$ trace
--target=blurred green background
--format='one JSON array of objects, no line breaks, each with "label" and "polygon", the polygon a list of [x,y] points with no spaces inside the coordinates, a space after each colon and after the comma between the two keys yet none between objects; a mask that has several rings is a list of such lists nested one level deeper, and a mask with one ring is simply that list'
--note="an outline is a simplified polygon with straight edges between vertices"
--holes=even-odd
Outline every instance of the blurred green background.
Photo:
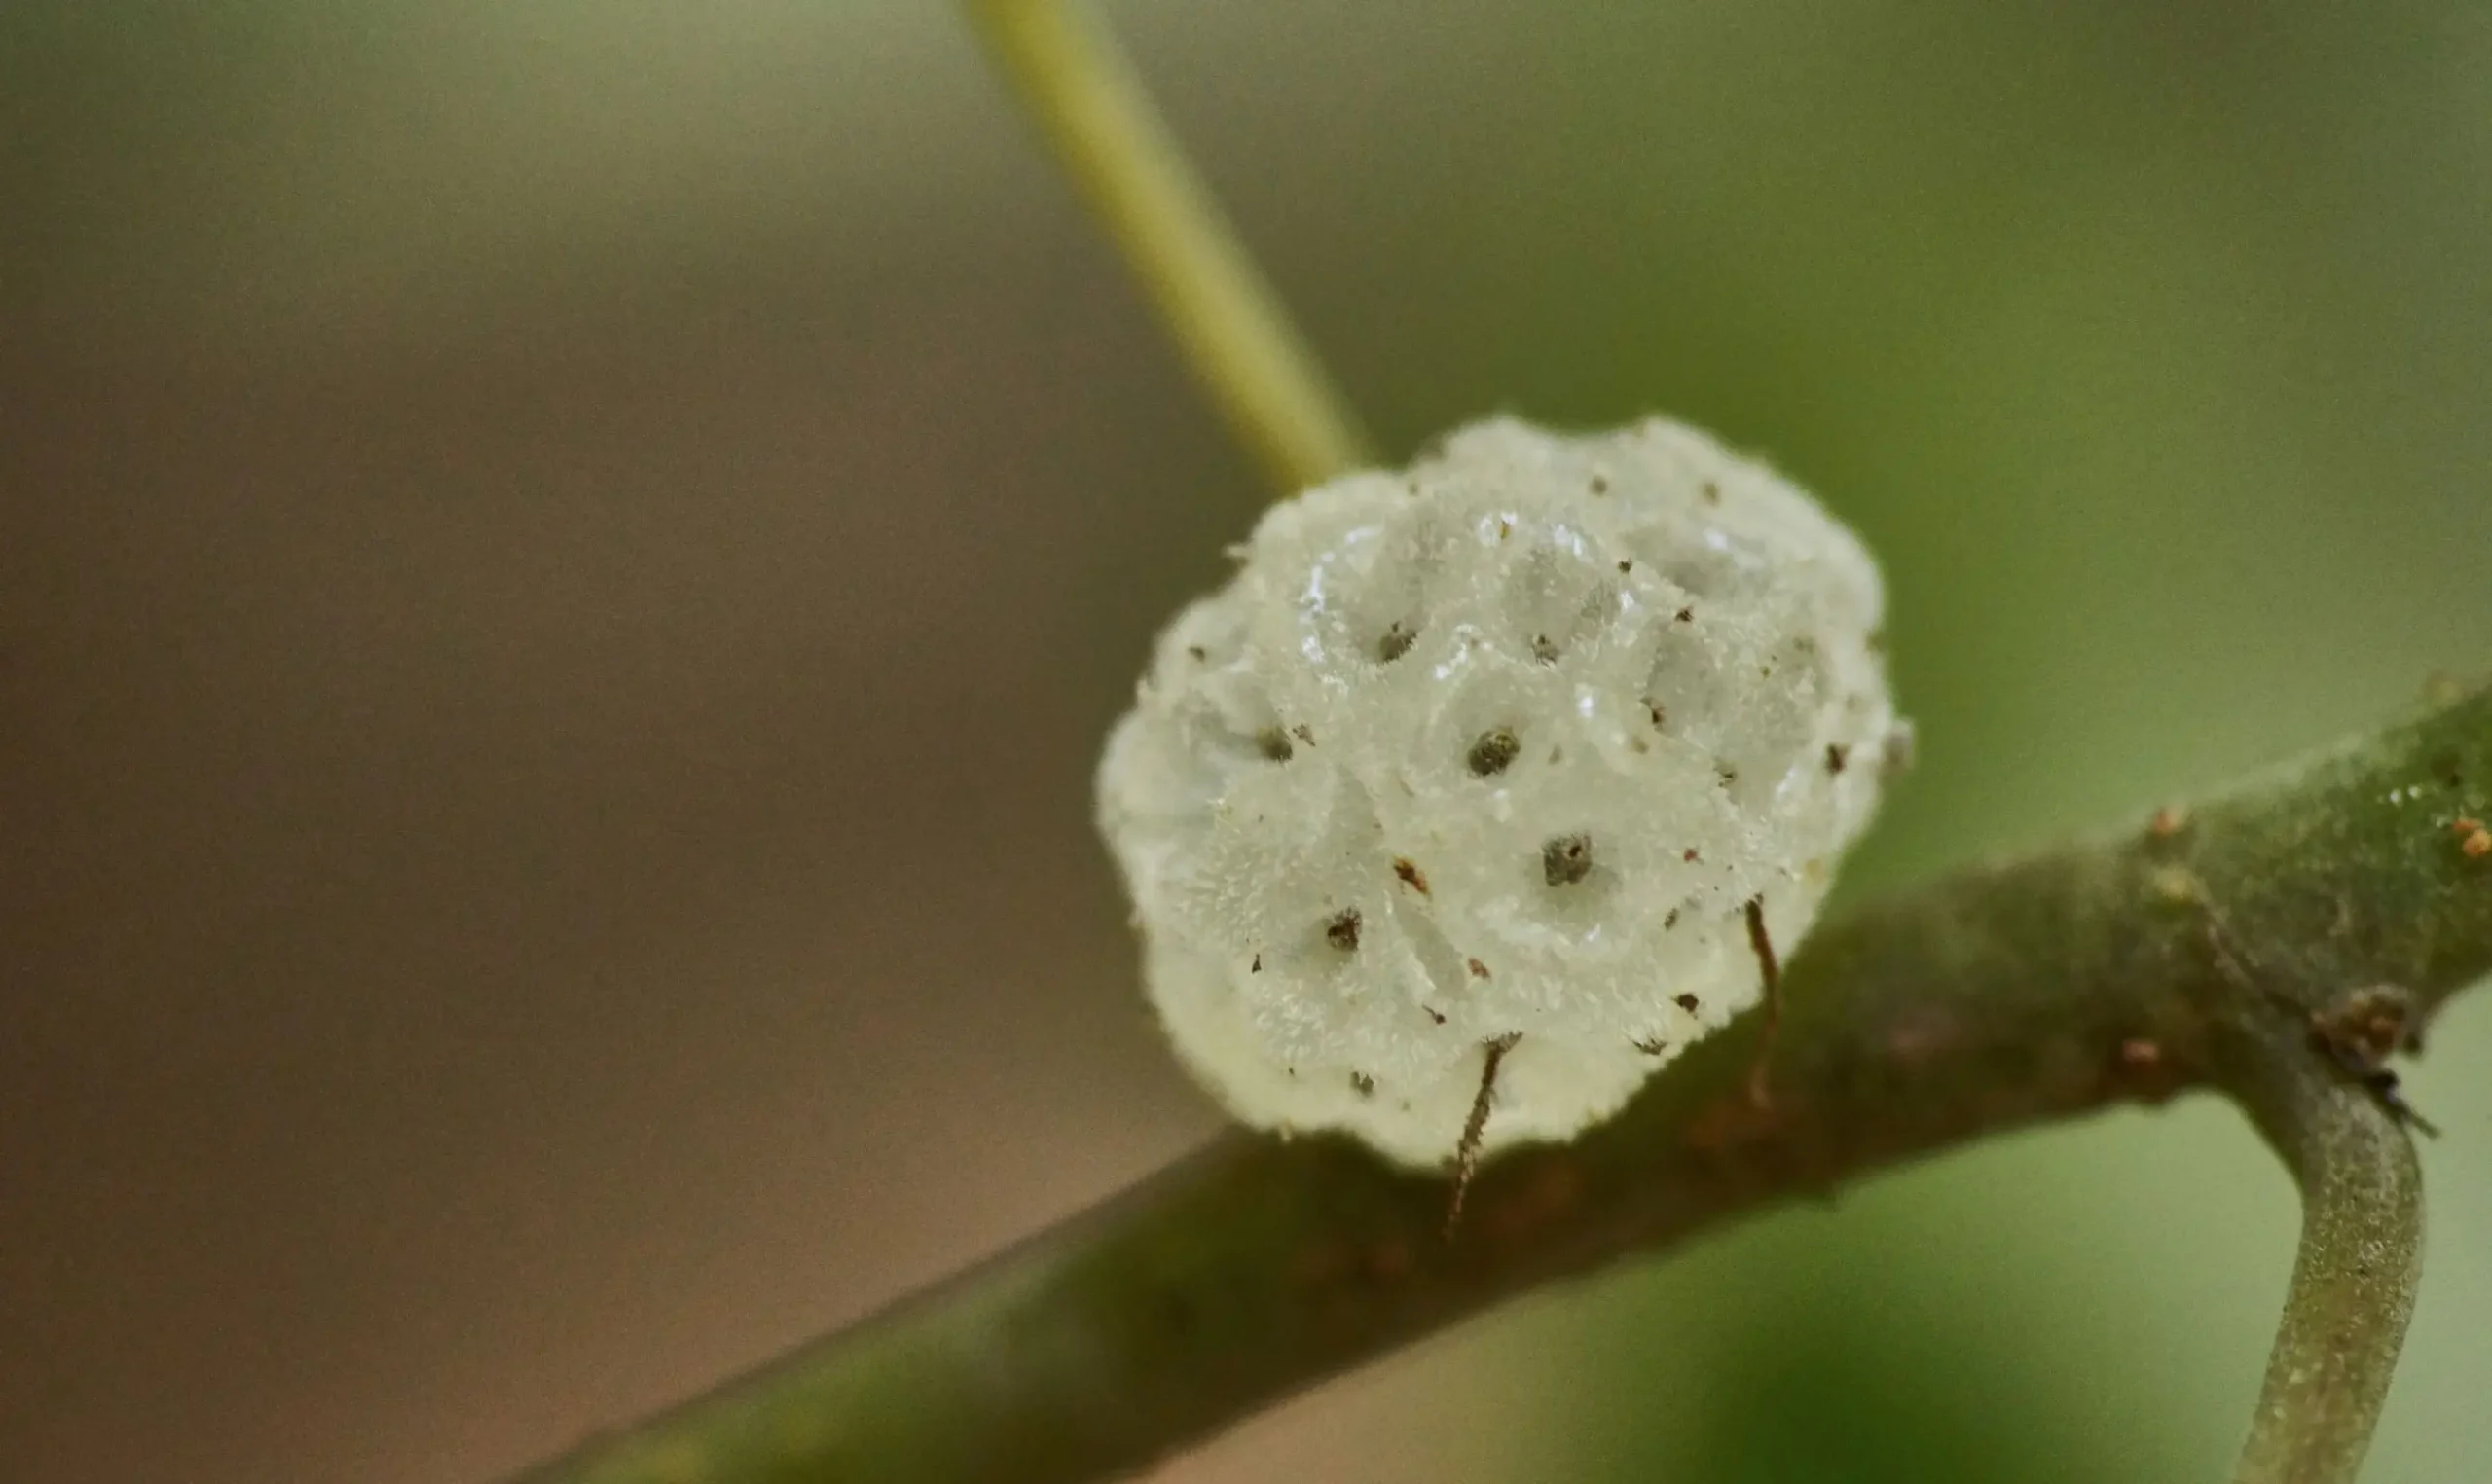
[{"label": "blurred green background", "polygon": [[[1087,767],[1160,618],[1216,576],[1262,496],[946,7],[932,2],[36,4],[0,30],[0,1453],[18,1481],[479,1481],[754,1361],[1103,1195],[1206,1137],[1217,1119],[1156,1045],[1087,803]],[[1109,13],[1288,298],[1393,452],[1489,410],[1593,425],[1667,409],[1768,453],[1865,531],[1890,570],[1895,664],[1925,760],[1846,883],[1858,891],[2118,815],[2376,720],[2492,651],[2492,11],[2467,3],[1542,3],[1126,0]],[[1507,1310],[1256,1421],[1166,1469],[1171,1480],[2174,1480],[2217,1478],[2247,1419],[2294,1235],[2288,1183],[2235,1115],[2196,1102],[2001,1140]],[[2456,1484],[2492,1473],[2492,995],[2452,1011],[2411,1087],[2434,1118],[2430,1277],[2368,1478]]]}]

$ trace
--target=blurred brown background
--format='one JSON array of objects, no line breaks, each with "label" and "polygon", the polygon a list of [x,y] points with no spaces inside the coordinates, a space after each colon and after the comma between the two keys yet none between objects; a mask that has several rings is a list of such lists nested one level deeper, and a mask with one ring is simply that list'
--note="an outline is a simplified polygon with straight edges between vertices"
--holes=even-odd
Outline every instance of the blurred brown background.
[{"label": "blurred brown background", "polygon": [[[835,1324],[1116,1188],[1206,1137],[1216,1117],[1158,1049],[1088,809],[1088,767],[1160,617],[1216,575],[1261,494],[942,4],[179,4],[16,5],[0,20],[0,1467],[22,1480],[479,1482]],[[2114,815],[2374,719],[2492,646],[2492,16],[2474,4],[1588,4],[1131,2],[1110,13],[1324,351],[1395,451],[1490,409],[1589,425],[1667,408],[1768,452],[1863,528],[1889,562],[1900,679],[1926,759],[1850,883],[1856,889]],[[1169,1471],[1205,1479],[2152,1479],[2216,1477],[2246,1419],[2293,1236],[2286,1181],[2234,1116],[2197,1103],[2004,1141],[1498,1315],[1252,1425]],[[2492,1005],[2461,1000],[2413,1088],[2436,1119],[2432,1273],[2371,1477],[2458,1484],[2492,1460]]]}]

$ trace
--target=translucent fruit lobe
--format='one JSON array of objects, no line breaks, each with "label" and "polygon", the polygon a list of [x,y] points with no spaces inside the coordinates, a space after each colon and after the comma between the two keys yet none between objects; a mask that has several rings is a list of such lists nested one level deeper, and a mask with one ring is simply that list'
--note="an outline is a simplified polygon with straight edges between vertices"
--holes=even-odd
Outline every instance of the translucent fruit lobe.
[{"label": "translucent fruit lobe", "polygon": [[1406,473],[1362,473],[1308,491],[1264,517],[1230,584],[1184,611],[1162,635],[1133,710],[1114,730],[1098,777],[1100,822],[1133,897],[1151,995],[1179,1054],[1242,1121],[1275,1130],[1343,1129],[1398,1161],[1432,1167],[1451,1157],[1479,1095],[1487,1046],[1504,1043],[1483,1147],[1567,1137],[1609,1114],[1676,1052],[1757,1000],[1761,976],[1742,915],[1752,898],[1786,951],[1810,925],[1840,855],[1867,825],[1901,739],[1880,658],[1881,580],[1865,549],[1803,491],[1699,431],[1658,418],[1607,435],[1565,436],[1502,418],[1465,428]]}]

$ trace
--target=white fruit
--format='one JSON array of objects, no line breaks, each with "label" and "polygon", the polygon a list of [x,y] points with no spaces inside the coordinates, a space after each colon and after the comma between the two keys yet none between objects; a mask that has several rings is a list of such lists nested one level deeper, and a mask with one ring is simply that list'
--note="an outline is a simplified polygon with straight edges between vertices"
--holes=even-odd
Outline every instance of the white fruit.
[{"label": "white fruit", "polygon": [[1453,1155],[1480,1089],[1486,1044],[1509,1036],[1481,1146],[1565,1138],[1613,1112],[1659,1066],[1758,999],[1762,977],[1743,913],[1758,898],[1774,942],[1787,950],[1810,925],[1841,853],[1868,824],[1899,737],[1880,658],[1881,579],[1860,543],[1798,489],[1697,430],[1657,418],[1605,436],[1565,436],[1500,418],[1463,429],[1409,472],[1351,475],[1273,508],[1259,525],[1228,586],[1186,609],[1162,635],[1133,710],[1114,730],[1098,776],[1100,821],[1135,902],[1150,994],[1181,1057],[1241,1120],[1279,1131],[1345,1130],[1398,1161],[1434,1166]]}]

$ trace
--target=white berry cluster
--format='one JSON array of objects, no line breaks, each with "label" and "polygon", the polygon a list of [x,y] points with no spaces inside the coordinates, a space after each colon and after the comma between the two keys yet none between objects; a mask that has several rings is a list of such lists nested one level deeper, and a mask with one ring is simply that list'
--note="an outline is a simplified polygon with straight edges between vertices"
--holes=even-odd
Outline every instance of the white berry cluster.
[{"label": "white berry cluster", "polygon": [[1491,1065],[1495,1099],[1480,1146],[1565,1138],[1614,1111],[1660,1065],[1758,999],[1762,975],[1745,912],[1757,900],[1772,941],[1787,949],[1810,925],[1841,853],[1867,825],[1902,739],[1881,663],[1882,583],[1861,544],[1799,489],[1695,429],[1657,418],[1606,435],[1567,436],[1498,418],[1463,429],[1409,472],[1355,474],[1273,507],[1258,526],[1228,586],[1186,609],[1162,635],[1133,710],[1115,728],[1098,777],[1100,821],[1135,902],[1151,996],[1184,1061],[1246,1123],[1286,1131],[1344,1129],[1398,1161],[1432,1166],[1453,1155]]}]

